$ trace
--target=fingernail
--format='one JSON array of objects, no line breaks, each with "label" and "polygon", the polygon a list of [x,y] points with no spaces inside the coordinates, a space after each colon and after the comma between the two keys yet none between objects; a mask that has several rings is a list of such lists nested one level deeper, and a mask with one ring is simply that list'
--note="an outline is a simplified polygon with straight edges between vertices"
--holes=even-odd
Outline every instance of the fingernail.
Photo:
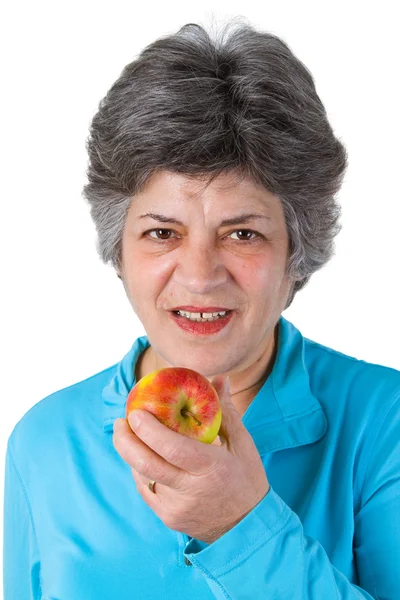
[{"label": "fingernail", "polygon": [[119,418],[115,420],[113,426],[113,431],[114,433],[119,431],[123,426],[123,419],[121,418]]},{"label": "fingernail", "polygon": [[141,420],[139,416],[140,415],[135,414],[136,412],[137,411],[132,411],[129,415],[128,417],[129,423],[133,429],[137,428],[140,424]]},{"label": "fingernail", "polygon": [[229,393],[230,391],[230,377],[228,376],[225,382],[225,386],[224,387],[226,392]]}]

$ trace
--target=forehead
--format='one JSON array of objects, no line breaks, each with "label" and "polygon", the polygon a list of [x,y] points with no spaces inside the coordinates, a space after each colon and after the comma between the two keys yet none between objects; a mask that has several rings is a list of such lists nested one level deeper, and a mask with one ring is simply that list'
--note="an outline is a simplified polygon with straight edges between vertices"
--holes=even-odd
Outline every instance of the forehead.
[{"label": "forehead", "polygon": [[134,204],[143,206],[150,201],[158,202],[164,205],[174,203],[212,199],[220,199],[226,202],[232,201],[240,204],[244,207],[249,205],[256,206],[267,206],[280,205],[279,199],[248,176],[240,175],[233,173],[223,173],[210,182],[210,176],[190,176],[165,170],[156,172],[150,177],[142,191],[136,196]]}]

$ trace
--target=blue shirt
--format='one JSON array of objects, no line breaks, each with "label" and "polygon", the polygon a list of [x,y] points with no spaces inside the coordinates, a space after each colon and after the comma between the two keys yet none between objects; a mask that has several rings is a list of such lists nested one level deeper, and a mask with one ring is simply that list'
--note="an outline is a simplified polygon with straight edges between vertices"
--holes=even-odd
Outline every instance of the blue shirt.
[{"label": "blue shirt", "polygon": [[308,340],[282,316],[279,322],[278,351],[273,371],[241,419],[253,438],[262,459],[271,488],[262,501],[234,527],[210,545],[168,528],[138,494],[129,466],[115,450],[112,440],[114,419],[125,416],[126,398],[135,381],[135,363],[149,343],[147,336],[139,337],[121,362],[81,382],[50,395],[32,407],[16,425],[7,443],[4,507],[4,600],[123,600],[163,598],[174,600],[249,599],[306,600],[371,599],[400,600],[400,371],[355,359]]}]

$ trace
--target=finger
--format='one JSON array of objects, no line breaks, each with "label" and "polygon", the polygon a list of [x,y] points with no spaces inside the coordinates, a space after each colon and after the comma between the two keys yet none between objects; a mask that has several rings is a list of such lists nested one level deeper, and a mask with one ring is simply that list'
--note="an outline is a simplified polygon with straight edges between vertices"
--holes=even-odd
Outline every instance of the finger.
[{"label": "finger", "polygon": [[169,463],[162,457],[150,448],[133,433],[129,425],[125,419],[117,419],[114,424],[113,444],[120,455],[139,475],[148,480],[155,480],[169,487],[180,489],[182,486],[182,480],[184,477],[184,472],[180,469]]},{"label": "finger", "polygon": [[[149,479],[149,478],[142,477],[133,467],[131,470],[132,476],[136,484],[138,490],[141,495],[144,496],[149,490],[154,496],[154,492],[151,492],[149,485],[150,481],[156,481],[157,485],[157,487],[162,484],[158,481]],[[157,493],[159,491],[157,488]]]},{"label": "finger", "polygon": [[[150,508],[161,518],[162,504],[162,496],[160,496],[160,491],[158,488],[155,493],[150,490],[148,484],[149,480],[144,481],[138,473],[132,468],[131,470],[133,478],[135,482],[137,490],[140,495]],[[159,485],[158,480],[155,484]]]},{"label": "finger", "polygon": [[[135,409],[128,416],[129,423],[136,435],[160,456],[164,458],[168,463],[191,474],[196,474],[204,472],[215,460],[215,447],[213,448],[209,445],[172,430],[159,421],[154,415],[147,411],[143,410]],[[135,425],[134,417],[139,417],[139,423]]]}]

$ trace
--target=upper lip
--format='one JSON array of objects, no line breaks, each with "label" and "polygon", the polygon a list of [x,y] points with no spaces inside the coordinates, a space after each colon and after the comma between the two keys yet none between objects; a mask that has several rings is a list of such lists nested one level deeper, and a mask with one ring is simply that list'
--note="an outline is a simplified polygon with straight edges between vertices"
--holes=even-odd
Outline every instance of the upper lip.
[{"label": "upper lip", "polygon": [[175,311],[182,310],[190,312],[197,312],[201,313],[214,312],[218,312],[231,310],[233,310],[225,307],[217,307],[213,306],[209,307],[204,307],[184,306],[180,306],[172,309],[170,310]]}]

